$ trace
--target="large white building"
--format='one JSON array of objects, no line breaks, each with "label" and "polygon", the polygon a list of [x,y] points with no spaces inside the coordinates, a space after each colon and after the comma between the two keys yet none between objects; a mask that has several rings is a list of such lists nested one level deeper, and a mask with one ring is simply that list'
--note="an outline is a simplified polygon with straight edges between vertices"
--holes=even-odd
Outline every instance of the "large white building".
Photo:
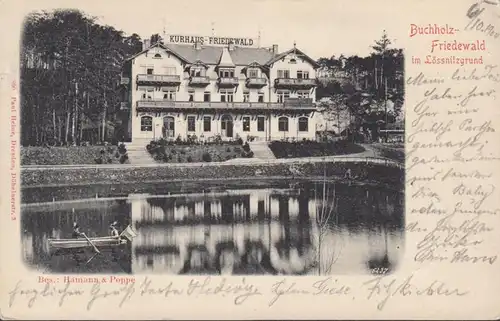
[{"label": "large white building", "polygon": [[292,49],[279,53],[277,44],[269,48],[250,47],[243,41],[238,45],[231,42],[226,45],[206,45],[201,41],[195,41],[191,44],[179,43],[156,44],[145,47],[143,51],[128,59],[124,65],[121,83],[124,89],[124,101],[121,106],[126,115],[124,121],[128,140],[135,142],[155,140],[162,138],[170,139],[185,138],[193,135],[202,140],[211,140],[219,137],[226,141],[240,137],[244,140],[251,138],[258,140],[276,140],[283,139],[298,140],[315,138],[316,130],[315,96],[317,63],[294,45]]}]

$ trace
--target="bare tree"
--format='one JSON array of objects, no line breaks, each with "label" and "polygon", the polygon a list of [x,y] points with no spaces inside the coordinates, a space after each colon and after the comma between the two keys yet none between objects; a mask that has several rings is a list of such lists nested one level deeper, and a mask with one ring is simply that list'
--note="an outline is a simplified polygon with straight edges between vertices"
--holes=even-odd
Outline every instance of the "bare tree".
[{"label": "bare tree", "polygon": [[[331,273],[332,268],[339,258],[342,251],[342,244],[334,244],[331,248],[331,255],[325,257],[323,251],[325,245],[325,236],[329,233],[331,233],[330,222],[332,216],[335,221],[335,226],[338,226],[338,207],[335,200],[336,196],[335,186],[334,184],[332,193],[330,193],[330,184],[327,183],[326,174],[326,165],[324,165],[324,171],[322,187],[321,204],[316,209],[316,222],[318,229],[318,246],[316,256],[316,261],[318,268],[318,275],[327,274]],[[315,195],[317,200],[317,188],[315,188]],[[329,194],[333,194],[331,198]]]}]

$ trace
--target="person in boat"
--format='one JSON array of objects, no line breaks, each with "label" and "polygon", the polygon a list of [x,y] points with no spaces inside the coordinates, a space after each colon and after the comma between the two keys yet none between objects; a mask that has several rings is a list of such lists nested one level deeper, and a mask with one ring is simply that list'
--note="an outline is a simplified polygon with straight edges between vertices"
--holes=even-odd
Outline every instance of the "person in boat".
[{"label": "person in boat", "polygon": [[120,234],[117,228],[119,222],[115,221],[114,222],[110,224],[109,229],[109,235],[115,237],[119,237],[120,235]]},{"label": "person in boat", "polygon": [[74,222],[73,225],[73,230],[72,237],[74,238],[78,238],[83,237],[83,233],[80,230],[80,225],[79,227],[78,223]]}]

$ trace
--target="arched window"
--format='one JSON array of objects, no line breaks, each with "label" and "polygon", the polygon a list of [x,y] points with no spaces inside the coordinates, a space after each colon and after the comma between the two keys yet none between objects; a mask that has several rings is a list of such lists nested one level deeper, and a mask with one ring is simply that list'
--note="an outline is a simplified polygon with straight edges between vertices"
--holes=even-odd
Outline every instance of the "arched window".
[{"label": "arched window", "polygon": [[289,127],[289,121],[287,117],[280,117],[278,120],[279,131],[282,132],[287,132]]},{"label": "arched window", "polygon": [[152,131],[152,117],[150,116],[142,116],[141,119],[141,131]]},{"label": "arched window", "polygon": [[298,128],[299,132],[307,132],[308,130],[308,117],[300,117],[298,121]]},{"label": "arched window", "polygon": [[162,58],[161,54],[158,53],[154,55],[154,58]]}]

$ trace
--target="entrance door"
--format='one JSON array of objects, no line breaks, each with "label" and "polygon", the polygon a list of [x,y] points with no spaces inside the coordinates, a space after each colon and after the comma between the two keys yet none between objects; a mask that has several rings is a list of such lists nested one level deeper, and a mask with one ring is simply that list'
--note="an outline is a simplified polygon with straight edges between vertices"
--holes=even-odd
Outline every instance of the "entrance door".
[{"label": "entrance door", "polygon": [[231,116],[229,115],[223,115],[221,119],[221,128],[226,137],[233,137],[233,120]]},{"label": "entrance door", "polygon": [[163,137],[166,138],[174,138],[175,136],[175,122],[173,117],[164,117],[163,130]]}]

